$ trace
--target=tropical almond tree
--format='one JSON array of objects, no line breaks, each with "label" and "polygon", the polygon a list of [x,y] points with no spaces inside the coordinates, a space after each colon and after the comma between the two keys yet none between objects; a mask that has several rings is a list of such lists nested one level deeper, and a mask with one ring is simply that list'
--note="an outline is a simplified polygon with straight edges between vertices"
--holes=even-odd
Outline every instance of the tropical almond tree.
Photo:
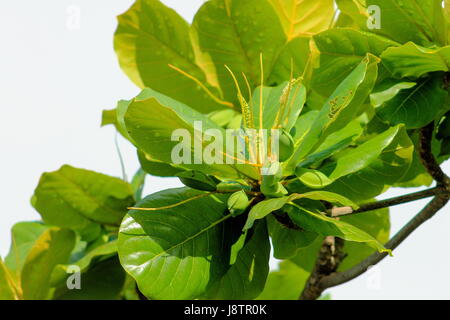
[{"label": "tropical almond tree", "polygon": [[[103,111],[102,125],[113,125],[136,149],[141,167],[130,182],[64,164],[59,170],[42,175],[31,202],[43,219],[39,222],[20,222],[13,227],[11,251],[0,263],[0,299],[318,299],[325,290],[352,280],[389,255],[423,223],[447,205],[450,195],[450,180],[439,165],[450,157],[449,46],[449,3],[438,0],[258,0],[207,0],[189,24],[158,0],[137,0],[128,11],[119,16],[113,45],[124,73],[143,91],[136,97],[119,101],[115,109]],[[425,198],[432,199],[397,234],[391,235],[389,213],[397,205]],[[143,196],[145,176],[177,177],[186,186]],[[385,200],[375,199],[391,187],[403,187],[405,195]],[[281,260],[279,270],[269,271],[270,254]],[[410,187],[424,187],[422,192],[409,193]]]}]

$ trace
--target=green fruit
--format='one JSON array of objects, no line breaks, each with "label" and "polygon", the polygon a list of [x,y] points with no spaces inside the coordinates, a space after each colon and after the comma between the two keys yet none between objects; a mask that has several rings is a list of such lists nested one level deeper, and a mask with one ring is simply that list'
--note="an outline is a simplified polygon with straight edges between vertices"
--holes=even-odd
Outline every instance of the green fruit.
[{"label": "green fruit", "polygon": [[234,193],[229,197],[228,202],[228,208],[231,214],[235,217],[245,212],[245,211],[249,205],[250,202],[247,195],[245,191],[241,190]]},{"label": "green fruit", "polygon": [[279,162],[283,162],[289,159],[292,155],[294,151],[294,142],[292,137],[288,132],[283,129],[280,135],[279,140]]},{"label": "green fruit", "polygon": [[177,175],[181,182],[188,187],[198,190],[207,191],[216,191],[217,187],[217,181],[211,177],[201,172],[197,171],[185,171],[177,174]]}]

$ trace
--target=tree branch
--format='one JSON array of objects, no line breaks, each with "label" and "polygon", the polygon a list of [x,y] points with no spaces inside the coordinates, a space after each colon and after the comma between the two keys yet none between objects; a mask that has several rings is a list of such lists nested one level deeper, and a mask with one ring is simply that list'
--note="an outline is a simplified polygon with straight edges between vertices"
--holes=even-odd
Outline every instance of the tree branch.
[{"label": "tree branch", "polygon": [[[394,250],[396,248],[413,232],[426,221],[431,218],[442,208],[448,203],[448,195],[446,196],[437,196],[420,212],[399,231],[385,246],[388,249]],[[362,274],[371,266],[375,265],[387,256],[387,253],[377,253],[379,252],[373,254],[356,266],[346,271],[340,273],[336,273],[323,278],[317,286],[322,290],[347,282],[357,277]]]},{"label": "tree branch", "polygon": [[450,179],[443,171],[436,160],[432,152],[432,141],[434,126],[434,121],[428,125],[420,130],[419,147],[419,152],[422,163],[429,173],[437,183],[438,185],[445,186],[448,191],[450,191]]},{"label": "tree branch", "polygon": [[323,291],[318,285],[322,280],[325,277],[336,272],[337,268],[344,257],[343,250],[344,240],[331,236],[325,237],[325,239],[321,247],[317,261],[313,271],[312,272],[299,299],[302,300],[314,300],[320,297]]},{"label": "tree branch", "polygon": [[443,194],[447,192],[446,188],[440,186],[421,191],[387,199],[364,204],[360,205],[359,209],[355,210],[340,210],[341,208],[333,208],[330,212],[332,217],[339,217],[357,214],[380,209],[394,206],[418,200],[427,198],[438,195]]}]

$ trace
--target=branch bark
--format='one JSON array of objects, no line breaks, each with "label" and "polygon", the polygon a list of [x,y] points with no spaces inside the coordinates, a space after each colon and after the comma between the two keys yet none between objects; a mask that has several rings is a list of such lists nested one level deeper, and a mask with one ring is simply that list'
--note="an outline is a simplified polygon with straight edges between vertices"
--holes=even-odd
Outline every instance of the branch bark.
[{"label": "branch bark", "polygon": [[314,300],[320,297],[323,291],[319,285],[323,280],[323,278],[336,272],[339,265],[344,257],[343,250],[344,241],[339,238],[328,236],[325,239],[321,247],[317,261],[313,271],[312,272],[299,299],[302,300]]},{"label": "branch bark", "polygon": [[396,197],[378,201],[363,204],[356,210],[339,210],[340,208],[335,208],[330,211],[332,217],[339,217],[357,214],[371,211],[394,206],[402,204],[431,197],[442,194],[447,192],[446,188],[442,186],[436,187],[417,192]]},{"label": "branch bark", "polygon": [[445,174],[436,160],[432,152],[432,140],[434,128],[434,121],[428,125],[420,130],[420,134],[419,141],[420,145],[419,152],[421,161],[424,166],[436,182],[438,186],[445,186],[450,193],[450,178]]}]

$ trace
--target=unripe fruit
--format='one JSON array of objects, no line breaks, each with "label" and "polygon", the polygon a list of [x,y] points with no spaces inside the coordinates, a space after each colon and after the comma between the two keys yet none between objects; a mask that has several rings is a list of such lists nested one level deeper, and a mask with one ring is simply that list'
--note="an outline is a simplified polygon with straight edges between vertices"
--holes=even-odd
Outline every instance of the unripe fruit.
[{"label": "unripe fruit", "polygon": [[235,217],[245,212],[250,202],[247,195],[245,191],[241,190],[234,193],[229,197],[228,202],[228,208],[231,214]]}]

